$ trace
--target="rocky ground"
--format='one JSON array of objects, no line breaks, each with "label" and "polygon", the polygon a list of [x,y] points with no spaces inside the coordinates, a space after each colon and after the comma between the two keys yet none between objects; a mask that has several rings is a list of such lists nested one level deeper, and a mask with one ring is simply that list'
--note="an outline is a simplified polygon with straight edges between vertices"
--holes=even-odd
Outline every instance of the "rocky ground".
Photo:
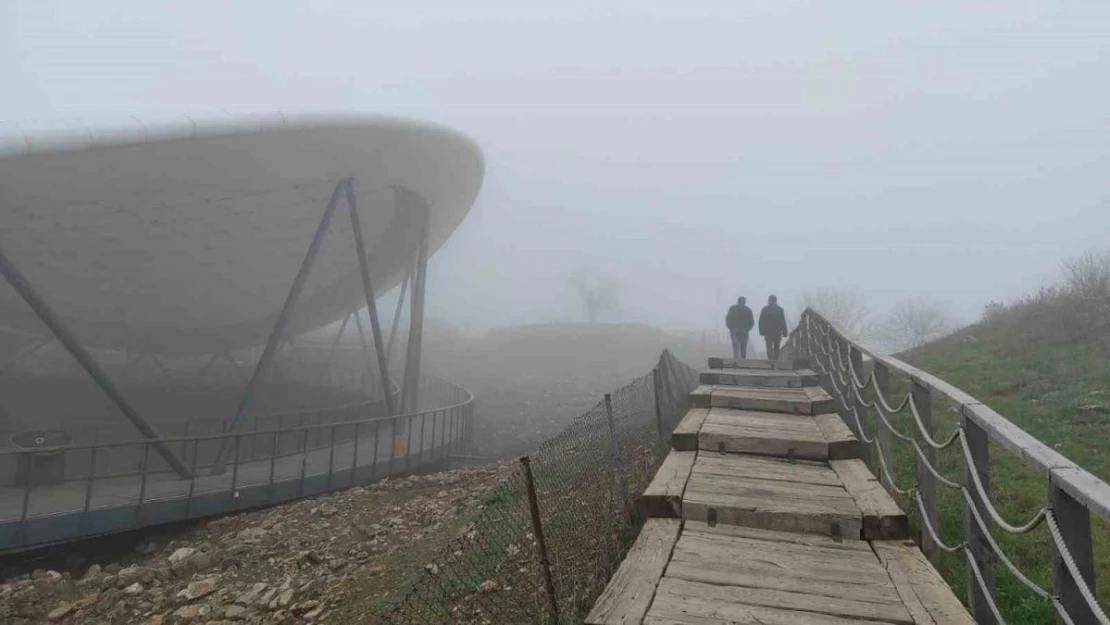
[{"label": "rocky ground", "polygon": [[[393,480],[266,509],[199,522],[170,533],[148,535],[125,553],[85,560],[78,552],[69,554],[70,568],[39,569],[0,581],[0,623],[19,625],[34,623],[146,623],[154,625],[229,623],[373,622],[373,615],[344,612],[344,605],[387,605],[415,574],[421,574],[434,548],[464,530],[467,512],[482,507],[480,496],[512,468],[512,462]],[[358,602],[348,601],[349,593],[358,593]]]}]

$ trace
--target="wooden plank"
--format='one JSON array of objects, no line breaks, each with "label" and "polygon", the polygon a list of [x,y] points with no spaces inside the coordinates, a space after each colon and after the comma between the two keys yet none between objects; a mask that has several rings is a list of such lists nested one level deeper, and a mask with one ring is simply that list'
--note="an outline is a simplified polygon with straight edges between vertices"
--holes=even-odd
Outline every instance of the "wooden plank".
[{"label": "wooden plank", "polygon": [[781,359],[777,361],[762,359],[708,358],[708,368],[713,369],[769,370],[794,370],[810,368],[812,363],[809,358]]},{"label": "wooden plank", "polygon": [[698,408],[690,409],[673,431],[671,435],[671,446],[673,450],[684,451],[698,451],[698,436],[702,425],[709,413],[709,408]]},{"label": "wooden plank", "polygon": [[715,385],[700,385],[689,394],[688,405],[689,409],[704,408],[711,408],[711,403],[712,393],[715,388]]},{"label": "wooden plank", "polygon": [[721,408],[710,408],[705,422],[724,425],[732,425],[748,427],[757,427],[778,432],[803,432],[810,433],[820,440],[824,440],[813,418],[807,415],[793,415],[771,412],[759,411],[737,410]]},{"label": "wooden plank", "polygon": [[[657,587],[656,603],[661,603],[660,613],[675,597],[693,601],[685,604],[694,614],[709,615],[727,619],[726,622],[738,622],[744,607],[758,607],[845,619],[857,619],[915,625],[904,606],[885,603],[879,603],[766,589],[745,588],[741,591],[737,587],[699,583],[678,579],[665,575]],[[827,623],[829,620],[814,620],[815,623]],[[793,622],[807,622],[802,619]]]},{"label": "wooden plank", "polygon": [[639,499],[638,504],[646,517],[677,518],[682,517],[682,498],[697,455],[695,451],[671,451],[667,456],[651,482]]},{"label": "wooden plank", "polygon": [[856,459],[861,457],[862,451],[859,441],[840,416],[834,413],[816,415],[814,419],[815,423],[824,436],[828,446],[828,460]]},{"label": "wooden plank", "polygon": [[[890,587],[890,596],[895,596],[887,573],[873,552],[834,550],[788,542],[757,540],[719,535],[683,533],[671,558],[672,563],[680,559],[707,564],[727,565],[728,570],[741,571],[753,567],[777,569],[775,574],[819,580],[832,580],[846,584]],[[773,532],[780,535],[791,536],[785,532]],[[848,541],[865,545],[866,541]]]},{"label": "wooden plank", "polygon": [[763,495],[725,495],[718,493],[707,493],[688,489],[683,500],[683,516],[685,520],[708,522],[711,513],[717,523],[772,530],[830,535],[834,532],[834,524],[845,539],[857,540],[862,531],[862,518],[858,511],[836,510],[825,501],[818,502]]},{"label": "wooden plank", "polygon": [[874,553],[868,543],[861,541],[836,541],[829,537],[820,535],[790,533],[728,525],[710,526],[704,522],[688,521],[683,524],[683,535],[716,537],[766,543],[771,542],[782,544],[823,549],[832,552],[848,552],[858,557],[872,557]]},{"label": "wooden plank", "polygon": [[681,522],[676,519],[647,519],[637,539],[602,594],[595,603],[585,621],[587,625],[617,625],[641,623],[649,608],[681,530]]},{"label": "wooden plank", "polygon": [[743,410],[760,411],[810,415],[831,412],[833,408],[832,398],[823,389],[812,387],[789,389],[716,386],[707,388],[702,394],[708,393],[710,397],[710,406]]},{"label": "wooden plank", "polygon": [[824,460],[828,458],[828,443],[811,417],[746,411],[731,411],[711,409],[698,437],[698,445],[701,450],[785,457],[789,456],[814,460]]},{"label": "wooden plank", "polygon": [[759,480],[755,479],[700,474],[692,477],[685,488],[691,493],[715,494],[748,498],[774,498],[782,502],[796,501],[802,504],[813,504],[826,506],[830,509],[845,512],[861,512],[855,500],[843,487],[807,484],[792,482]]},{"label": "wooden plank", "polygon": [[870,620],[846,619],[811,613],[737,604],[724,607],[715,604],[677,596],[662,596],[656,603],[659,608],[654,608],[643,621],[644,625],[884,625],[889,623]]},{"label": "wooden plank", "polygon": [[769,457],[758,457],[735,454],[709,454],[704,451],[696,459],[693,474],[709,474],[733,477],[778,481],[796,482],[832,486],[842,486],[840,478],[830,467],[823,463],[801,460],[795,462]]},{"label": "wooden plank", "polygon": [[898,541],[873,541],[871,545],[882,564],[886,569],[905,606],[914,619],[915,625],[973,625],[974,621],[966,609],[925,556],[912,542]]},{"label": "wooden plank", "polygon": [[909,538],[909,528],[907,516],[900,509],[881,484],[860,459],[830,461],[830,465],[840,478],[845,488],[855,501],[862,513],[864,522],[863,535],[864,540],[891,540]]},{"label": "wooden plank", "polygon": [[757,370],[770,370],[774,368],[771,361],[764,359],[745,359],[723,358],[711,358],[708,359],[708,367],[711,369],[723,369],[727,368],[734,369]]},{"label": "wooden plank", "polygon": [[677,547],[667,568],[668,577],[695,582],[744,588],[760,588],[813,595],[850,599],[875,603],[902,604],[898,594],[890,584],[890,578],[880,569],[882,576],[862,575],[846,567],[844,563],[814,562],[784,554],[725,552],[735,554],[736,560],[730,562],[719,560],[706,561],[701,554],[686,547],[680,552]]},{"label": "wooden plank", "polygon": [[717,369],[700,372],[700,384],[743,386],[766,388],[798,388],[806,386],[814,386],[818,384],[817,374],[810,370],[789,371],[779,370],[739,370]]}]

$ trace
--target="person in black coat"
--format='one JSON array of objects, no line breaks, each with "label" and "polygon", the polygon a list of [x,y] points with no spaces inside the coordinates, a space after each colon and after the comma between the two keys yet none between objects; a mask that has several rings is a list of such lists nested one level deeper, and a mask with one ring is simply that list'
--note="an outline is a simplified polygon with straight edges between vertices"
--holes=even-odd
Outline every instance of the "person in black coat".
[{"label": "person in black coat", "polygon": [[788,334],[787,325],[783,308],[777,304],[777,298],[774,294],[768,297],[768,303],[761,311],[758,324],[760,335],[764,337],[767,349],[767,358],[772,361],[777,361],[779,358],[782,339]]},{"label": "person in black coat", "polygon": [[746,359],[749,334],[754,325],[754,319],[752,310],[746,306],[746,298],[741,296],[737,299],[737,304],[730,307],[726,316],[726,325],[729,330],[732,344],[734,359]]}]

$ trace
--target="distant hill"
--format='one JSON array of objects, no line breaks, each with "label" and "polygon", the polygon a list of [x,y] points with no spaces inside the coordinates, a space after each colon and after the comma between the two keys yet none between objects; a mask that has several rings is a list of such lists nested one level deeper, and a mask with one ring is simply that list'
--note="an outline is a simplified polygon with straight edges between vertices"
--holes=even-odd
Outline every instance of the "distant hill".
[{"label": "distant hill", "polygon": [[423,369],[464,385],[477,395],[476,429],[474,437],[475,453],[492,458],[530,452],[543,440],[557,433],[575,417],[591,408],[610,392],[649,372],[654,367],[661,352],[667,347],[692,366],[702,366],[708,354],[723,355],[721,350],[640,323],[543,323],[500,328],[479,336],[449,335],[449,341],[427,337],[423,360]]}]

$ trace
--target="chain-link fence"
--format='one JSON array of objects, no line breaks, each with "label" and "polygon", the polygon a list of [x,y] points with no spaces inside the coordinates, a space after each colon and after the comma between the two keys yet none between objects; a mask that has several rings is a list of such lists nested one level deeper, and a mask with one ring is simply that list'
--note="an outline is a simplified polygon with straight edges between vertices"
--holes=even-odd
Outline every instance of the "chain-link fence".
[{"label": "chain-link fence", "polygon": [[624,557],[642,524],[633,502],[649,483],[669,449],[669,433],[684,415],[687,395],[697,385],[697,372],[664,350],[655,369],[602,399],[593,409],[575,419],[564,431],[543,443],[535,454],[521,459],[520,467],[483,497],[482,504],[457,535],[426,567],[426,571],[381,618],[388,623],[462,623],[491,624],[580,622]]}]

